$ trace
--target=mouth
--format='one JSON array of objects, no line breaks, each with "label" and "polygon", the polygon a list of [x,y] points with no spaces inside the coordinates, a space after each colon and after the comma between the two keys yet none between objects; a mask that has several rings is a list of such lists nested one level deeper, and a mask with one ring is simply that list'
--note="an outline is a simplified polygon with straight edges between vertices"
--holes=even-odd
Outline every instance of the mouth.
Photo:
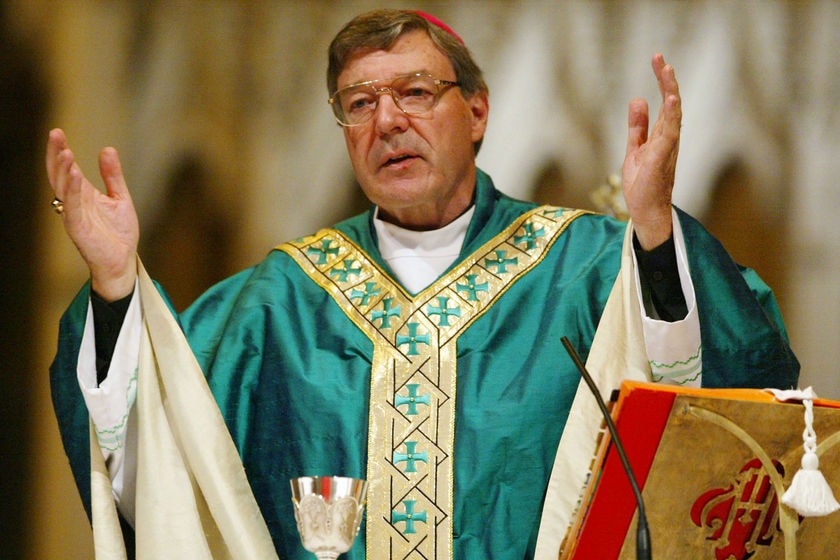
[{"label": "mouth", "polygon": [[387,155],[383,160],[381,166],[383,168],[404,168],[410,165],[416,160],[420,159],[420,156],[416,154],[406,152],[408,153],[396,153]]}]

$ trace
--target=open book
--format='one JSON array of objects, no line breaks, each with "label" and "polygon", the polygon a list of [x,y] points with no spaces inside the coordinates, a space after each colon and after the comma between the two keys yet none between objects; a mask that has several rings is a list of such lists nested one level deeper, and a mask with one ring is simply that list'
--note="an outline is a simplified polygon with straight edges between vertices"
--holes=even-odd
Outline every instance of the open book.
[{"label": "open book", "polygon": [[[755,389],[689,389],[647,383],[625,382],[613,407],[613,416],[632,468],[643,491],[654,559],[767,560],[819,559],[840,558],[840,511],[823,517],[803,518],[779,501],[799,468],[803,453],[804,407],[799,403],[778,403],[771,393]],[[605,433],[593,465],[592,476],[560,554],[560,559],[603,560],[635,558],[636,501],[617,454]],[[840,496],[840,402],[815,399],[813,408],[820,469],[836,496]]]}]

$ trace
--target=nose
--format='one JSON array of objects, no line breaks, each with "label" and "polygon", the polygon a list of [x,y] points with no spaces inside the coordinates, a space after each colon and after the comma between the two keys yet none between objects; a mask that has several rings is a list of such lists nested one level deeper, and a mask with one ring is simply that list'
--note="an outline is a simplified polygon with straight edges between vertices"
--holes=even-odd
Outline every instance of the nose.
[{"label": "nose", "polygon": [[384,88],[378,91],[378,102],[373,117],[377,133],[383,135],[405,131],[409,125],[409,117],[396,104],[389,89]]}]

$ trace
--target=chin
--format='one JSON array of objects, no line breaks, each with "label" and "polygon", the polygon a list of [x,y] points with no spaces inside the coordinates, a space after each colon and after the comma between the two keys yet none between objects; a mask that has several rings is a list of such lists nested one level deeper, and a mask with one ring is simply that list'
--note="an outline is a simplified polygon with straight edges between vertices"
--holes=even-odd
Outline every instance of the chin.
[{"label": "chin", "polygon": [[395,203],[402,205],[408,205],[415,204],[424,198],[424,193],[429,191],[427,178],[409,177],[401,177],[397,176],[382,180],[375,180],[370,183],[368,187],[362,187],[362,189],[372,201],[381,206],[393,205]]}]

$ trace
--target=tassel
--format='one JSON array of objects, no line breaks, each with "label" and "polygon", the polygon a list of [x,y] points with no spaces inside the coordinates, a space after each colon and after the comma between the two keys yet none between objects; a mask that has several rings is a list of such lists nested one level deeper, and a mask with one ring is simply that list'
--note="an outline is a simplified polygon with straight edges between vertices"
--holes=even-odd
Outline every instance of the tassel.
[{"label": "tassel", "polygon": [[815,517],[828,515],[840,509],[840,505],[835,498],[829,485],[819,468],[819,459],[816,453],[817,443],[816,433],[813,428],[813,400],[815,396],[810,387],[801,395],[793,396],[793,398],[800,396],[805,407],[805,429],[803,433],[803,442],[804,454],[801,461],[801,469],[795,474],[790,486],[781,498],[782,503],[793,509],[803,517]]},{"label": "tassel", "polygon": [[816,517],[828,515],[840,509],[840,505],[836,500],[829,485],[819,469],[819,460],[815,452],[806,452],[803,456],[801,463],[801,469],[795,474],[791,484],[782,497],[782,502],[804,517]]}]

